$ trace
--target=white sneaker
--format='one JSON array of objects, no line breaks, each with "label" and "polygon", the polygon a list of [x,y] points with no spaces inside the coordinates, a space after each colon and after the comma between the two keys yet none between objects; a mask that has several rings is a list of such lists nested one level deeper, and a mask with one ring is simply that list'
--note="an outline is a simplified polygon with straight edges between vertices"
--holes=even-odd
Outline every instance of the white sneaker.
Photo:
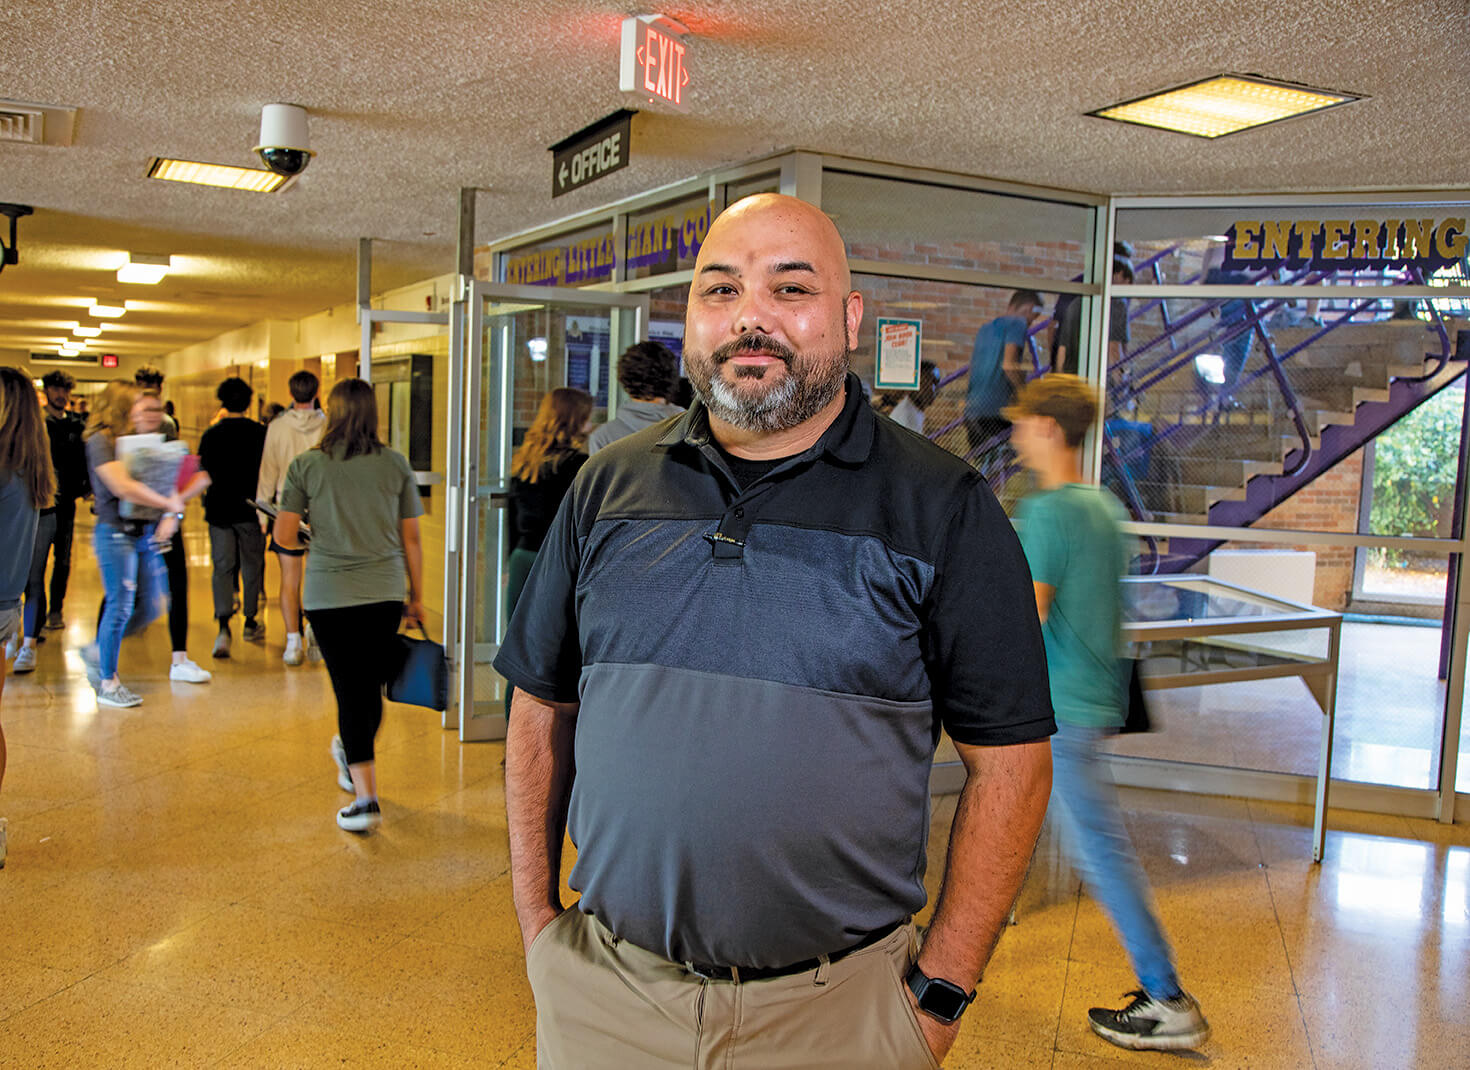
[{"label": "white sneaker", "polygon": [[355,788],[352,782],[343,744],[339,736],[334,736],[331,742],[330,751],[338,770],[338,776],[337,781],[339,786],[343,791],[355,793]]},{"label": "white sneaker", "polygon": [[95,700],[100,705],[122,708],[136,707],[142,704],[141,697],[119,682],[115,687],[99,689]]},{"label": "white sneaker", "polygon": [[16,654],[11,671],[16,674],[30,673],[36,669],[36,652],[35,647],[27,646],[22,646]]},{"label": "white sneaker", "polygon": [[1127,994],[1132,1000],[1124,1009],[1094,1008],[1089,1010],[1089,1021],[1094,1032],[1116,1045],[1133,1050],[1191,1050],[1199,1047],[1208,1038],[1210,1030],[1196,1000],[1186,993],[1167,1000],[1155,1000],[1140,989]]},{"label": "white sneaker", "polygon": [[286,647],[283,657],[283,662],[289,666],[299,666],[304,662],[305,654],[299,634],[294,636],[288,636]]},{"label": "white sneaker", "polygon": [[192,683],[197,684],[209,682],[213,675],[188,658],[181,662],[173,664],[170,669],[169,677],[171,681]]},{"label": "white sneaker", "polygon": [[305,627],[305,633],[306,655],[308,660],[314,663],[321,663],[323,660],[323,656],[313,631],[309,623]]},{"label": "white sneaker", "polygon": [[337,823],[343,830],[359,833],[367,833],[381,824],[381,816],[379,804],[375,801],[365,802],[354,801],[350,806],[342,808],[337,815]]},{"label": "white sneaker", "polygon": [[8,823],[6,819],[0,817],[0,868],[4,868],[6,859],[7,845],[7,827]]}]

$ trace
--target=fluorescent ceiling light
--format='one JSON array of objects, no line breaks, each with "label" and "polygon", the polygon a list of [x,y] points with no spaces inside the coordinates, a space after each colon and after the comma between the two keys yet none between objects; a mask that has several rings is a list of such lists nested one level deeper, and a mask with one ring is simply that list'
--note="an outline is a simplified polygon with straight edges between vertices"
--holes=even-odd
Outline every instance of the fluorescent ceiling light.
[{"label": "fluorescent ceiling light", "polygon": [[167,255],[159,256],[140,254],[129,254],[127,260],[117,271],[117,278],[120,283],[157,284],[171,268],[171,258]]},{"label": "fluorescent ceiling light", "polygon": [[103,304],[92,298],[89,310],[89,315],[95,318],[101,318],[114,319],[122,317],[127,312],[126,303],[115,305]]},{"label": "fluorescent ceiling light", "polygon": [[71,357],[79,355],[79,350],[71,346],[64,346],[57,349],[57,355],[64,357]]},{"label": "fluorescent ceiling light", "polygon": [[1204,138],[1215,138],[1257,126],[1351,102],[1361,98],[1355,95],[1315,89],[1244,75],[1221,75],[1089,113],[1098,117],[1174,131]]},{"label": "fluorescent ceiling light", "polygon": [[85,338],[95,337],[101,334],[102,328],[94,326],[85,326],[79,325],[74,327],[72,332],[74,336]]},{"label": "fluorescent ceiling light", "polygon": [[147,177],[254,192],[267,193],[278,191],[289,181],[289,177],[266,170],[155,157],[150,166]]}]

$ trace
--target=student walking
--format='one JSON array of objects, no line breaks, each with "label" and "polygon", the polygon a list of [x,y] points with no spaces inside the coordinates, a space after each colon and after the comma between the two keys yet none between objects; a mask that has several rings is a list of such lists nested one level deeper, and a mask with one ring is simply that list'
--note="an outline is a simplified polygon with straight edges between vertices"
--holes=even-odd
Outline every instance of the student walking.
[{"label": "student walking", "polygon": [[212,564],[212,594],[219,631],[212,651],[214,658],[228,658],[231,644],[230,622],[235,608],[235,591],[239,585],[244,623],[242,637],[251,643],[265,640],[265,623],[257,618],[263,595],[265,536],[251,502],[256,493],[267,428],[246,415],[254,392],[242,378],[232,377],[221,383],[216,392],[226,415],[201,435],[199,450],[200,465],[212,481],[204,496],[205,518],[209,526]]},{"label": "student walking", "polygon": [[382,691],[400,623],[422,625],[422,555],[418,519],[423,510],[409,461],[378,440],[377,409],[372,387],[358,378],[340,381],[329,395],[327,425],[319,446],[295,457],[286,473],[274,539],[286,550],[299,549],[302,520],[311,526],[311,553],[306,562],[302,603],[320,645],[337,701],[339,733],[330,745],[341,789],[354,792],[354,802],[338,811],[337,824],[346,831],[367,832],[381,823],[373,743],[382,718]]},{"label": "student walking", "polygon": [[[294,405],[268,424],[256,492],[257,501],[279,506],[289,466],[296,457],[317,445],[321,439],[327,423],[326,415],[318,406],[319,379],[313,373],[303,370],[293,374],[287,382]],[[273,538],[268,548],[276,554],[281,573],[279,598],[286,634],[286,643],[283,660],[287,665],[298,666],[309,656],[319,661],[319,653],[310,638],[303,644],[302,589],[305,547],[288,550]],[[263,513],[259,520],[262,531],[269,532],[269,520]]]},{"label": "student walking", "polygon": [[[538,412],[512,459],[508,498],[508,526],[512,544],[507,567],[507,618],[514,611],[541,546],[560,505],[577,473],[589,458],[585,448],[594,402],[590,394],[574,388],[555,388],[542,397]],[[513,688],[506,685],[505,710],[508,718]]]},{"label": "student walking", "polygon": [[[169,588],[158,546],[166,544],[176,530],[185,503],[179,493],[162,494],[130,476],[117,455],[117,440],[131,431],[150,434],[162,427],[162,401],[125,380],[114,380],[104,389],[85,433],[86,450],[97,515],[93,541],[105,594],[95,642],[82,651],[91,684],[96,689],[99,706],[126,707],[140,706],[142,698],[122,683],[118,675],[121,640],[145,628],[161,611]],[[143,508],[138,516],[122,517],[120,507],[126,501]]]},{"label": "student walking", "polygon": [[1091,1008],[1088,1018],[1095,1033],[1124,1048],[1168,1050],[1197,1048],[1210,1035],[1197,1001],[1182,988],[1168,940],[1152,904],[1149,887],[1124,825],[1115,790],[1100,762],[1100,745],[1123,724],[1125,688],[1118,657],[1122,618],[1119,582],[1127,563],[1120,504],[1104,489],[1083,483],[1081,442],[1097,416],[1092,388],[1075,375],[1049,374],[1026,385],[1006,414],[1013,424],[1012,443],[1022,464],[1036,474],[1040,490],[1021,502],[1018,530],[1031,570],[1048,662],[1051,696],[1058,728],[1053,740],[1052,812],[1058,816],[1065,846],[1092,894],[1110,917],[1129,956],[1140,985],[1123,1009]]},{"label": "student walking", "polygon": [[[29,379],[16,368],[0,367],[0,545],[12,551],[0,555],[0,642],[8,641],[19,632],[21,621],[20,599],[26,585],[40,510],[51,504],[55,490],[55,478],[40,407]],[[0,817],[0,868],[6,863],[7,820]],[[0,784],[4,781],[7,756],[3,725],[0,725]],[[7,662],[0,657],[0,700],[3,697]]]},{"label": "student walking", "polygon": [[[180,513],[169,537],[161,548],[167,584],[168,600],[167,605],[171,650],[170,681],[205,684],[212,675],[188,657],[187,644],[189,614],[187,561],[182,532],[183,515]],[[178,421],[168,411],[168,404],[160,398],[165,377],[162,371],[149,364],[136,370],[134,382],[142,393],[153,397],[159,401],[156,420],[151,406],[144,406],[143,413],[147,426],[136,430],[162,433],[166,441],[175,441],[180,438]],[[186,502],[204,491],[208,484],[207,474],[200,472],[181,494],[181,500]]]}]

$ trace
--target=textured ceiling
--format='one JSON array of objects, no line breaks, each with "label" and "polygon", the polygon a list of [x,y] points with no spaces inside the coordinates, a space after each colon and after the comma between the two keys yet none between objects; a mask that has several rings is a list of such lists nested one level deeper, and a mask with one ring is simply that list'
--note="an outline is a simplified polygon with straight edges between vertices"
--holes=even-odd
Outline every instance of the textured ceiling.
[{"label": "textured ceiling", "polygon": [[[1470,81],[1463,76],[1464,0],[1316,0],[1292,6],[1219,0],[900,2],[757,0],[622,8],[588,0],[315,0],[311,3],[191,0],[170,4],[8,0],[7,33],[0,38],[0,97],[80,108],[72,147],[0,145],[0,200],[34,204],[37,214],[21,221],[21,263],[0,273],[0,348],[33,348],[58,337],[90,296],[149,301],[106,333],[118,353],[156,355],[263,318],[294,318],[354,299],[356,238],[374,236],[378,290],[451,270],[458,188],[479,186],[480,242],[729,163],[794,146],[1095,192],[1236,192],[1470,186]],[[628,101],[617,90],[618,25],[624,14],[660,10],[689,26],[689,113],[646,110],[636,119],[630,167],[553,202],[547,146]],[[1088,110],[1221,71],[1254,73],[1367,95],[1361,103],[1210,142],[1085,117]],[[276,100],[308,108],[316,160],[292,190],[270,197],[146,180],[143,171],[154,154],[250,165],[261,105]],[[125,251],[177,253],[180,269],[159,287],[119,287],[110,272]]]}]

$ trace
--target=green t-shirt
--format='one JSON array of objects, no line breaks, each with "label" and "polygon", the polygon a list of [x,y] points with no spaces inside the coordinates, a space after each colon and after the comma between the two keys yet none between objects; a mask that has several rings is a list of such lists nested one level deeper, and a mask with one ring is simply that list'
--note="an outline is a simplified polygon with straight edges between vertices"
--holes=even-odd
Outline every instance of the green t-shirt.
[{"label": "green t-shirt", "polygon": [[1121,615],[1120,579],[1127,567],[1127,547],[1119,526],[1126,515],[1113,495],[1098,487],[1068,484],[1024,499],[1018,511],[1018,530],[1034,581],[1052,586],[1056,590],[1043,629],[1054,712],[1059,721],[1095,727],[1115,727],[1123,724],[1125,696],[1119,664]]},{"label": "green t-shirt", "polygon": [[308,611],[403,599],[406,577],[400,522],[424,513],[409,462],[399,453],[384,446],[379,452],[341,460],[315,447],[300,454],[290,464],[280,499],[280,510],[301,514],[310,526],[311,535],[304,576],[302,605]]}]

